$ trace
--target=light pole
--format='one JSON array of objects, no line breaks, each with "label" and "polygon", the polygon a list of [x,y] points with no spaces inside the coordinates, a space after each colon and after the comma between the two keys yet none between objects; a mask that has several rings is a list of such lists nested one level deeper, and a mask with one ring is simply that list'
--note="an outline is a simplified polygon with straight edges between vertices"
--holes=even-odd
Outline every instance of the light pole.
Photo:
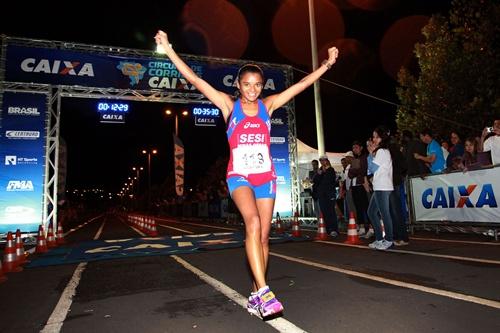
[{"label": "light pole", "polygon": [[153,155],[157,154],[158,151],[155,149],[152,149],[148,150],[142,150],[143,155],[144,154],[147,154],[148,160],[148,209],[150,208],[151,200],[151,155]]},{"label": "light pole", "polygon": [[140,171],[142,171],[145,169],[141,166],[142,167],[134,167],[136,166],[132,167],[132,170],[136,172],[136,178],[135,178],[137,181],[137,187],[136,189],[137,193],[135,194],[139,195],[140,177]]},{"label": "light pole", "polygon": [[[315,104],[316,126],[317,131],[318,151],[318,156],[321,156],[325,154],[324,139],[323,127],[322,112],[321,100],[320,95],[320,84],[318,80],[314,82],[314,96]],[[314,6],[314,0],[309,0],[308,2],[311,45],[312,63],[313,71],[318,68],[317,50],[316,33],[315,21]]]},{"label": "light pole", "polygon": [[[175,135],[178,136],[178,113],[176,112],[174,112],[169,109],[165,110],[165,112],[166,116],[171,116],[173,113],[175,116]],[[181,115],[185,117],[186,116],[188,116],[189,112],[185,110],[181,112]]]}]

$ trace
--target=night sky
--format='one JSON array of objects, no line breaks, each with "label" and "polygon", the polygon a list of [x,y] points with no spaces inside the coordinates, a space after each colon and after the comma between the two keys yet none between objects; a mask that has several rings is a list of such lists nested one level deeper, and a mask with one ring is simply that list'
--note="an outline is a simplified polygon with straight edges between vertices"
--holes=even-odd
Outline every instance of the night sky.
[{"label": "night sky", "polygon": [[[158,29],[166,30],[177,53],[245,59],[262,62],[282,63],[293,66],[295,82],[311,71],[310,42],[307,21],[307,0],[187,0],[107,3],[104,10],[103,4],[91,1],[60,5],[37,3],[9,2],[9,13],[4,9],[0,33],[10,36],[116,46],[149,50],[155,49],[153,37]],[[394,103],[399,103],[395,92],[397,71],[402,65],[415,69],[416,62],[412,54],[412,45],[423,38],[419,31],[433,13],[447,13],[451,1],[439,0],[315,0],[319,61],[326,57],[326,49],[334,44],[340,49],[340,55],[336,66],[324,76],[325,80],[335,82]],[[172,146],[173,119],[166,118],[162,112],[167,108],[182,110],[183,106],[143,102],[131,102],[131,111],[125,124],[100,124],[96,110],[97,100],[66,98],[62,102],[61,135],[68,143],[68,187],[99,185],[110,191],[117,191],[134,165],[146,165],[146,160],[139,150],[150,147],[159,148],[159,155],[153,158],[152,183],[159,183],[171,176],[173,167]],[[375,126],[384,124],[394,128],[396,106],[372,99],[323,81],[321,87],[326,151],[346,151],[354,139],[366,140]],[[223,126],[202,128],[193,126],[192,122],[180,118],[179,133],[186,146],[186,183],[192,187],[217,158],[228,154]],[[295,99],[298,138],[312,146],[316,146],[313,91],[312,87]]]}]

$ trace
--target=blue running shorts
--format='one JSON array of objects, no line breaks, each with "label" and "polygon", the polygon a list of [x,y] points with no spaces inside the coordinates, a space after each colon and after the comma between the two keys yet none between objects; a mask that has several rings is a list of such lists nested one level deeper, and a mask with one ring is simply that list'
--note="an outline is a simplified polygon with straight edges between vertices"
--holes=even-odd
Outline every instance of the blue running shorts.
[{"label": "blue running shorts", "polygon": [[261,185],[257,186],[252,185],[245,177],[239,176],[234,176],[236,177],[231,177],[227,179],[227,183],[229,191],[232,197],[232,192],[241,186],[246,186],[252,189],[254,193],[256,199],[265,198],[271,198],[276,199],[276,180],[272,180],[268,182]]}]

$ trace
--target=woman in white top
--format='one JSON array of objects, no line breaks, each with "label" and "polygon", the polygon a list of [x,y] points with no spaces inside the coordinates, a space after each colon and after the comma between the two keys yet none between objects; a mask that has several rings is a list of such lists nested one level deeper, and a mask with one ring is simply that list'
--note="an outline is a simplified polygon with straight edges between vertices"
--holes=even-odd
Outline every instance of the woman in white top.
[{"label": "woman in white top", "polygon": [[[370,201],[368,209],[368,215],[373,225],[376,239],[373,243],[369,244],[370,248],[385,250],[393,246],[393,227],[390,213],[389,198],[392,191],[394,190],[392,176],[393,172],[391,155],[388,148],[390,139],[389,132],[386,128],[379,126],[373,132],[372,139],[367,142],[367,148],[369,152],[368,161],[368,173],[373,175],[372,183],[373,187],[373,194]],[[385,232],[385,238],[384,238],[380,222],[382,218]]]}]

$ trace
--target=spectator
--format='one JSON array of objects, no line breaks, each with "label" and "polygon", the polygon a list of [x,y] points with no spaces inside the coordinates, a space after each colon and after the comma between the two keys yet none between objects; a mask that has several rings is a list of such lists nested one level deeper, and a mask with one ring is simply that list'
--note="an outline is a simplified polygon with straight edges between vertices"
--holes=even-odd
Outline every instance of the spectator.
[{"label": "spectator", "polygon": [[450,139],[452,145],[449,149],[449,154],[447,158],[446,159],[446,164],[447,168],[451,168],[452,166],[452,160],[457,157],[462,157],[464,153],[464,146],[458,133],[456,132],[451,132]]},{"label": "spectator", "polygon": [[430,172],[427,167],[423,161],[415,159],[414,156],[416,153],[420,155],[426,155],[426,150],[425,145],[421,141],[414,139],[413,135],[410,131],[406,130],[402,132],[402,152],[405,157],[407,165],[408,170],[407,172],[408,176],[424,175]]},{"label": "spectator", "polygon": [[448,158],[449,154],[449,150],[450,146],[447,140],[441,140],[441,147],[445,161]]},{"label": "spectator", "polygon": [[359,236],[365,236],[368,240],[374,233],[369,231],[370,222],[367,215],[368,205],[368,193],[366,190],[364,185],[367,174],[367,155],[364,151],[363,145],[358,140],[352,143],[352,149],[354,157],[351,163],[351,166],[348,172],[348,176],[351,180],[351,190],[356,211],[356,218],[359,229]]},{"label": "spectator", "polygon": [[338,236],[338,223],[335,211],[336,199],[336,174],[327,156],[325,155],[320,158],[321,168],[319,174],[319,178],[319,182],[315,182],[315,187],[317,186],[318,199],[320,208],[324,219],[327,233],[334,238]]},{"label": "spectator", "polygon": [[[491,159],[493,164],[500,164],[500,119],[496,119],[494,122],[493,127],[489,128],[487,127],[483,130],[481,138],[482,147],[482,151],[487,152],[488,150],[491,154]],[[487,138],[488,135],[492,135],[490,136]]]},{"label": "spectator", "polygon": [[428,164],[430,169],[433,174],[443,172],[445,169],[445,160],[443,154],[442,149],[436,140],[434,140],[430,130],[426,129],[420,132],[420,137],[421,141],[427,144],[427,155],[425,156],[415,153],[414,156],[416,159],[421,160]]},{"label": "spectator", "polygon": [[[376,240],[368,245],[371,249],[385,250],[393,246],[393,226],[390,211],[390,205],[389,198],[394,189],[393,184],[393,172],[391,155],[389,149],[389,132],[383,127],[377,127],[373,132],[372,139],[368,141],[367,148],[370,154],[368,157],[368,173],[373,175],[373,193],[369,205],[368,212],[375,232]],[[380,221],[380,217],[382,218],[385,231],[385,239],[383,235]]]},{"label": "spectator", "polygon": [[390,213],[393,225],[394,245],[399,246],[409,245],[409,240],[405,222],[406,218],[405,219],[406,214],[403,214],[403,209],[406,210],[406,204],[402,200],[404,197],[404,182],[407,172],[407,164],[401,148],[394,137],[389,145],[389,149],[391,157],[393,170],[392,177],[394,189],[391,193],[389,198],[390,202]]},{"label": "spectator", "polygon": [[318,197],[318,189],[320,176],[319,173],[319,164],[318,160],[312,160],[311,163],[313,170],[310,170],[309,173],[308,177],[312,184],[311,192],[311,196],[313,200],[313,209],[317,220],[319,221],[320,213],[320,207]]},{"label": "spectator", "polygon": [[344,207],[344,214],[348,219],[351,211],[355,213],[355,207],[351,189],[351,180],[348,176],[349,169],[351,168],[351,164],[354,157],[353,151],[348,151],[345,156],[342,160],[345,160],[345,165],[344,169],[342,173],[342,184],[341,188],[343,189]]},{"label": "spectator", "polygon": [[477,152],[478,154],[477,145],[477,141],[473,138],[467,138],[465,142],[465,151],[463,156],[461,160],[460,166],[463,171],[469,170],[473,169],[478,166],[477,159]]}]

